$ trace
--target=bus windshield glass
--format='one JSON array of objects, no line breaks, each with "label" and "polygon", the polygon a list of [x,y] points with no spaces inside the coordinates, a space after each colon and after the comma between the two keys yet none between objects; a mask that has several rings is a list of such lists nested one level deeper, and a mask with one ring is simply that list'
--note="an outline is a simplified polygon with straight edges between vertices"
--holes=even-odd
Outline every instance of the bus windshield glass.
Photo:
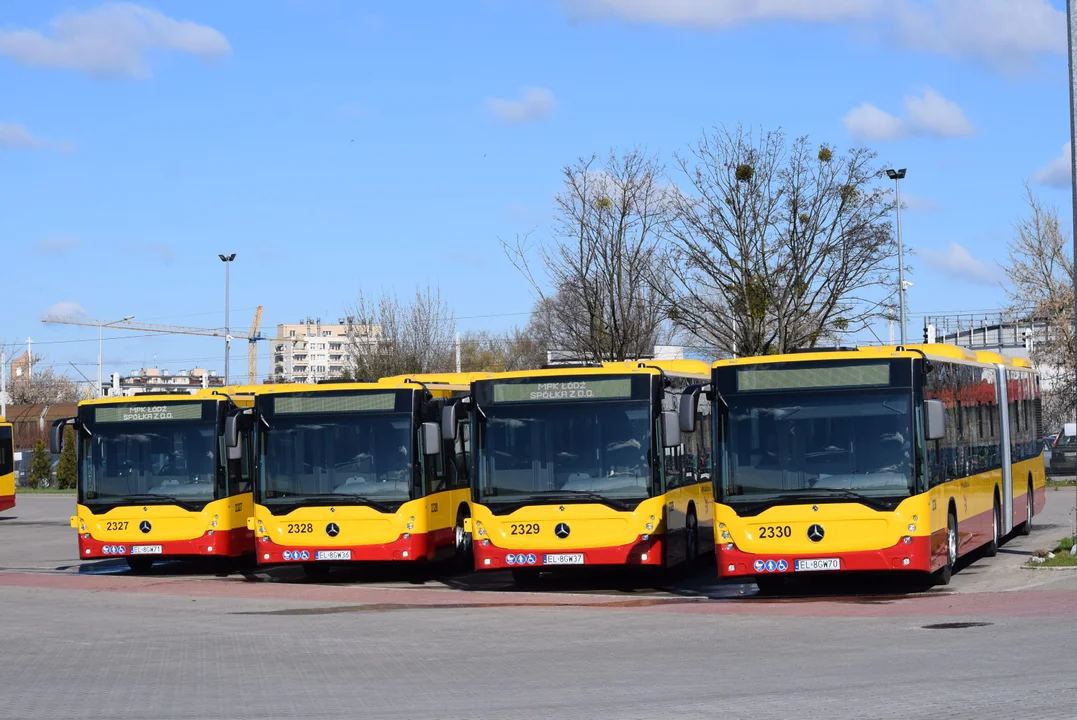
[{"label": "bus windshield glass", "polygon": [[372,503],[400,503],[408,500],[412,469],[412,421],[409,413],[365,413],[360,414],[292,415],[277,414],[271,418],[269,428],[259,427],[260,471],[256,491],[259,501],[267,506],[291,505],[315,498],[327,498],[337,504]]},{"label": "bus windshield glass", "polygon": [[828,392],[766,392],[727,396],[728,421],[722,484],[725,500],[730,505],[792,501],[863,498],[890,499],[909,497],[914,488],[913,460],[915,447],[911,417],[911,393],[893,390],[845,391]]},{"label": "bus windshield glass", "polygon": [[481,409],[477,449],[481,501],[488,504],[502,502],[515,504],[532,500],[563,502],[562,496],[579,495],[621,501],[636,501],[648,498],[651,478],[651,406],[648,401],[631,401],[495,404]]},{"label": "bus windshield glass", "polygon": [[140,503],[181,502],[205,503],[213,499],[218,478],[224,478],[223,454],[219,446],[224,440],[217,430],[216,402],[179,402],[175,403],[88,406],[82,414],[85,430],[81,437],[79,500],[88,505],[122,503],[126,498]]}]

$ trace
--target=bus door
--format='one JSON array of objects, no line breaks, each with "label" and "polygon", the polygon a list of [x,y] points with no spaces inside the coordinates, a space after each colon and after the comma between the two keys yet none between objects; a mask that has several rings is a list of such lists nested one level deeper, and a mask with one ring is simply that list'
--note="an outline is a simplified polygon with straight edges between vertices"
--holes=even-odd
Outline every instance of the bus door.
[{"label": "bus door", "polygon": [[1009,416],[1009,389],[1007,383],[1007,371],[1002,365],[997,366],[998,378],[996,384],[1001,434],[1000,441],[1002,450],[1001,454],[1002,470],[1002,526],[1000,530],[1000,535],[1008,534],[1013,528],[1013,510],[1012,506],[1013,490],[1011,447],[1011,437],[1012,429],[1009,422],[1005,421]]},{"label": "bus door", "polygon": [[[423,486],[427,519],[428,540],[432,542],[443,541],[444,529],[452,530],[455,520],[455,515],[451,515],[451,505],[449,491],[448,455],[445,442],[441,442],[441,452],[434,455],[423,455]],[[418,447],[422,450],[423,440],[420,423],[419,430]],[[428,555],[436,549],[431,545],[428,549]]]}]

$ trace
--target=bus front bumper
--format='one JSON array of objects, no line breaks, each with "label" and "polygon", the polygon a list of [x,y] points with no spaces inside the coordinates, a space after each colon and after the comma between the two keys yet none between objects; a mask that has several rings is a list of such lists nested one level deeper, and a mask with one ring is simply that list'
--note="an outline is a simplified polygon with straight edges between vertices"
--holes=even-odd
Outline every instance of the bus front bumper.
[{"label": "bus front bumper", "polygon": [[474,544],[475,566],[477,570],[486,570],[534,567],[563,567],[604,565],[609,566],[661,566],[663,562],[663,535],[640,536],[633,542],[625,545],[602,547],[565,547],[533,549],[507,549],[484,543],[484,539],[476,537]]},{"label": "bus front bumper", "polygon": [[256,543],[256,553],[257,563],[261,565],[272,565],[296,562],[358,562],[413,561],[432,559],[435,545],[429,533],[407,533],[388,543],[378,544],[332,545],[299,544],[293,545],[283,545],[275,543],[267,536],[262,536]]},{"label": "bus front bumper", "polygon": [[245,528],[229,530],[208,531],[200,537],[180,540],[155,540],[151,537],[134,540],[99,540],[85,533],[78,533],[79,554],[82,559],[92,559],[122,557],[144,557],[154,559],[162,559],[172,557],[221,556],[235,557],[253,550],[253,533]]},{"label": "bus front bumper", "polygon": [[785,553],[757,554],[744,552],[737,548],[730,550],[723,544],[717,546],[718,574],[720,578],[794,574],[800,575],[820,571],[863,571],[870,572],[899,570],[928,572],[933,569],[932,556],[932,538],[928,536],[911,536],[911,542],[907,543],[902,540],[890,547],[876,550],[822,552],[812,553]]}]

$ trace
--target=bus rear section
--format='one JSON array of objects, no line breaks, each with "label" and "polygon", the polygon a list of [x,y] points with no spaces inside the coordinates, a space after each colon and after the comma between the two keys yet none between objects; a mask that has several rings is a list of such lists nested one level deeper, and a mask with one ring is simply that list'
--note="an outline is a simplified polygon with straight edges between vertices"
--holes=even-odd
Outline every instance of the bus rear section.
[{"label": "bus rear section", "polygon": [[1013,498],[1034,495],[1035,479],[1018,483],[1013,474],[1032,465],[1011,462],[1010,432],[1004,381],[1007,366],[985,362],[975,353],[946,345],[901,348],[888,347],[723,361],[715,365],[712,391],[718,408],[715,425],[720,479],[716,486],[716,543],[719,577],[753,578],[763,590],[780,587],[789,576],[864,571],[914,571],[947,583],[959,556],[983,547],[991,555],[1008,532],[1030,526],[1014,522]]},{"label": "bus rear section", "polygon": [[204,557],[236,558],[253,553],[254,543],[246,522],[252,504],[250,442],[237,452],[226,447],[225,433],[242,407],[251,405],[250,395],[230,395],[229,388],[192,394],[150,394],[80,402],[77,417],[57,421],[52,428],[51,446],[58,453],[66,425],[74,426],[78,459],[77,508],[70,525],[78,532],[79,555],[83,559],[123,558],[135,572],[147,572],[155,561]]},{"label": "bus rear section", "polygon": [[457,423],[455,406],[467,392],[469,377],[439,376],[426,383],[419,377],[368,382],[324,384],[298,392],[283,389],[258,396],[255,409],[255,434],[258,447],[255,512],[250,523],[257,536],[257,560],[261,564],[301,563],[308,574],[322,576],[332,564],[380,561],[430,561],[470,552],[470,541],[462,529],[468,514],[468,443],[465,412]]},{"label": "bus rear section", "polygon": [[16,503],[13,434],[13,429],[11,424],[4,421],[4,417],[0,416],[0,512],[14,507]]},{"label": "bus rear section", "polygon": [[472,414],[475,440],[471,529],[475,546],[475,567],[479,570],[510,569],[519,582],[534,580],[542,570],[588,566],[665,566],[695,560],[702,546],[709,550],[713,530],[709,464],[710,432],[681,434],[675,407],[686,386],[707,381],[707,365],[691,361],[615,363],[592,367],[552,367],[538,371],[507,373],[472,385]]}]

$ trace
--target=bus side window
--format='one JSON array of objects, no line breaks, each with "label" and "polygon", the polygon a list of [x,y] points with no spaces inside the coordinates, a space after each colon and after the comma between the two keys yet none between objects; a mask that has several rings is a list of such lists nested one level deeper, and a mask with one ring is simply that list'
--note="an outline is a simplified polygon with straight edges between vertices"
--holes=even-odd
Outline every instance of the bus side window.
[{"label": "bus side window", "polygon": [[697,447],[697,464],[698,482],[711,482],[713,471],[713,452],[712,447],[713,443],[712,414],[700,414],[696,429]]}]

